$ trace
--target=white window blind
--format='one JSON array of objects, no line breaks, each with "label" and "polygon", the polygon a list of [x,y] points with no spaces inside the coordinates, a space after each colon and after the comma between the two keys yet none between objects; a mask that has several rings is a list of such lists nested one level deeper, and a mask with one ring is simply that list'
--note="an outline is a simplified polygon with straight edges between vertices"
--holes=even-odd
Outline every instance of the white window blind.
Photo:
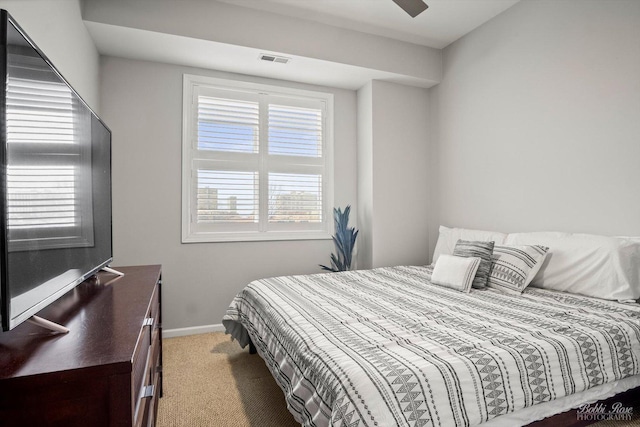
[{"label": "white window blind", "polygon": [[75,226],[78,222],[75,189],[75,171],[73,167],[55,166],[30,167],[9,166],[7,172],[8,226],[10,230],[66,227]]},{"label": "white window blind", "polygon": [[203,241],[328,238],[329,232],[332,191],[331,131],[332,95],[323,93],[285,89],[279,87],[232,82],[185,75],[183,155],[183,242]]},{"label": "white window blind", "polygon": [[276,223],[293,223],[297,222],[308,223],[322,223],[323,219],[322,202],[322,175],[300,174],[270,173],[269,178],[270,185],[269,192],[269,222]]},{"label": "white window blind", "polygon": [[[66,85],[59,83],[15,78],[9,77],[7,87],[7,139],[13,158],[22,157],[45,144],[73,144],[73,105],[71,95]],[[9,165],[7,172],[8,225],[10,229],[22,228],[59,227],[73,226],[76,222],[75,191],[75,175],[73,166],[39,166],[34,164],[26,166]],[[39,161],[38,155],[31,157],[31,163]]]},{"label": "white window blind", "polygon": [[199,224],[245,223],[257,223],[259,210],[258,185],[259,178],[257,172],[217,171],[198,169],[197,174],[197,210],[196,219]]},{"label": "white window blind", "polygon": [[198,135],[197,139],[198,149],[203,150],[234,152],[253,153],[258,151],[259,123],[259,108],[257,102],[236,101],[228,99],[223,99],[204,96],[198,96],[197,108],[198,112]]},{"label": "white window blind", "polygon": [[10,250],[26,250],[36,245],[40,247],[81,246],[91,245],[93,238],[91,218],[91,201],[81,195],[90,190],[91,180],[82,169],[90,160],[90,152],[79,143],[80,133],[90,131],[88,125],[78,112],[74,98],[68,86],[46,67],[42,66],[40,58],[12,55],[12,65],[9,69],[6,94],[7,170],[7,221]]},{"label": "white window blind", "polygon": [[73,99],[67,86],[59,82],[51,82],[9,77],[7,85],[7,135],[10,143],[57,143],[74,144],[73,113]]},{"label": "white window blind", "polygon": [[291,156],[306,156],[319,158],[322,157],[323,127],[322,116],[322,111],[317,109],[300,108],[269,104],[269,153]]}]

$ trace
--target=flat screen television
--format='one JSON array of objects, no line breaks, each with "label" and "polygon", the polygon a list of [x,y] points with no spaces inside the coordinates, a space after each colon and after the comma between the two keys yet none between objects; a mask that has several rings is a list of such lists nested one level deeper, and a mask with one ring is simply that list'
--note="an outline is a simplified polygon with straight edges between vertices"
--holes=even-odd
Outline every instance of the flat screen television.
[{"label": "flat screen television", "polygon": [[0,74],[4,82],[0,95],[0,184],[2,191],[0,199],[0,296],[2,330],[11,330],[111,262],[112,258],[111,193],[111,132],[62,76],[50,61],[6,11],[0,10]]}]

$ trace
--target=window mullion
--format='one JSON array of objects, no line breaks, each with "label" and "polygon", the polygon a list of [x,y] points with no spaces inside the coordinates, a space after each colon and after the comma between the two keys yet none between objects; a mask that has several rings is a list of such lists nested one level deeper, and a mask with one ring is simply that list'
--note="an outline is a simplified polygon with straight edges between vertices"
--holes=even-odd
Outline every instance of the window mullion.
[{"label": "window mullion", "polygon": [[261,92],[259,104],[259,228],[261,232],[266,232],[268,224],[269,196],[268,185],[269,185],[268,142],[268,95]]}]

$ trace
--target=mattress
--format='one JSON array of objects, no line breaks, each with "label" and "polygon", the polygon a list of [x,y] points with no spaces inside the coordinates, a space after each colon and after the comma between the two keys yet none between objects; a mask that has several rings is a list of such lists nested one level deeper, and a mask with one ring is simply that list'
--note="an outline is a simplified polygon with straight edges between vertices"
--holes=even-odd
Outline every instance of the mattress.
[{"label": "mattress", "polygon": [[549,414],[535,410],[546,404],[555,410],[637,385],[640,368],[640,307],[635,304],[623,304],[535,288],[528,289],[520,296],[493,289],[473,290],[468,294],[430,284],[426,267],[401,266],[348,272],[270,278],[252,282],[234,298],[223,320],[226,330],[244,347],[251,339],[284,393],[288,407],[298,422],[306,426],[472,426],[490,422],[494,424],[527,422]]}]

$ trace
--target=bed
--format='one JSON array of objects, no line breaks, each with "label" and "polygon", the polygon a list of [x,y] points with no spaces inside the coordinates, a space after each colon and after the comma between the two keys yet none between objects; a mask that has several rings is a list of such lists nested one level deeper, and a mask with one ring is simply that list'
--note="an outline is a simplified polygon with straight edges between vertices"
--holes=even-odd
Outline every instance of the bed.
[{"label": "bed", "polygon": [[251,345],[255,347],[284,393],[288,407],[297,421],[306,426],[501,426],[525,425],[533,421],[640,386],[640,305],[619,302],[540,287],[528,287],[516,293],[498,287],[472,288],[465,292],[432,283],[433,269],[426,266],[398,266],[346,272],[276,277],[252,282],[234,298],[223,320],[226,331],[243,346]]}]

